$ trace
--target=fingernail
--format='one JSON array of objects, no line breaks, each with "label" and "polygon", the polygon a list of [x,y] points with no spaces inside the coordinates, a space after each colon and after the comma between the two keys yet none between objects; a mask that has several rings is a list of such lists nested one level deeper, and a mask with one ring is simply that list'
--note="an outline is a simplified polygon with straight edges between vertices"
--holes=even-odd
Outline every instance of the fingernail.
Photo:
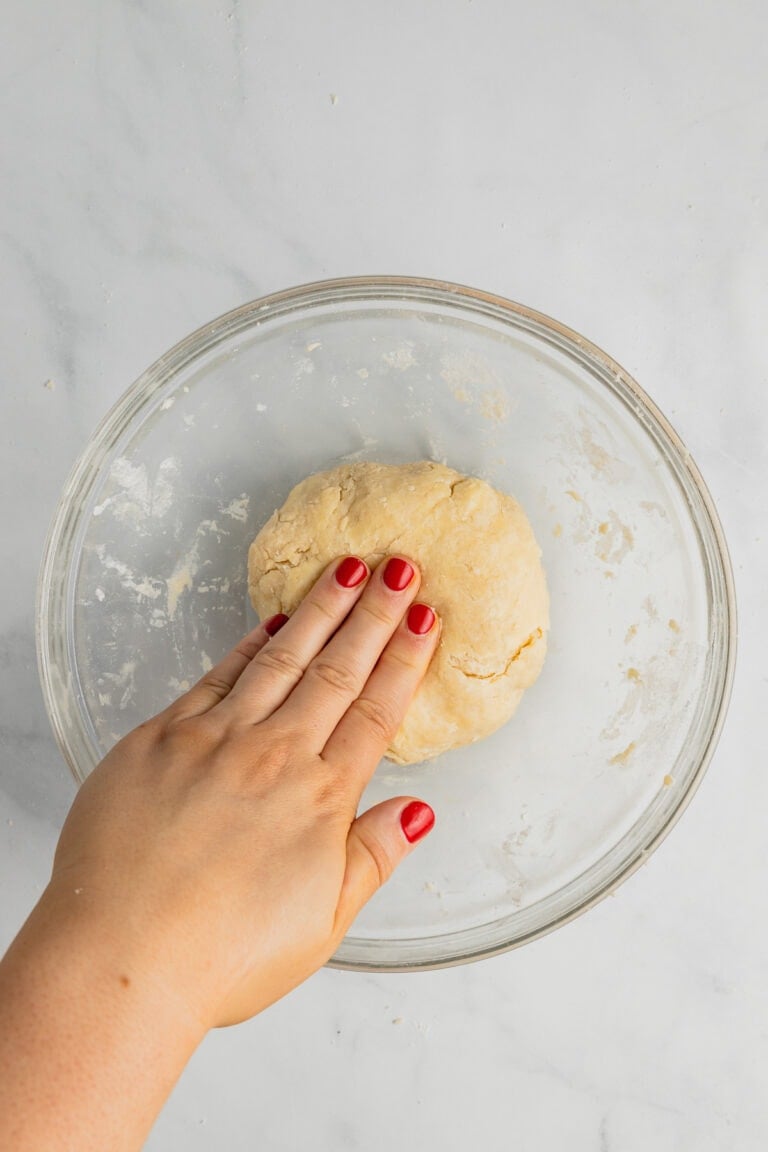
[{"label": "fingernail", "polygon": [[336,570],[335,577],[338,583],[345,588],[353,588],[357,586],[365,579],[368,572],[367,565],[357,557],[349,556],[344,559],[339,565]]},{"label": "fingernail", "polygon": [[436,616],[432,608],[422,603],[415,603],[410,607],[407,617],[407,627],[413,634],[421,636],[425,635],[430,632],[435,622]]},{"label": "fingernail", "polygon": [[429,805],[420,801],[411,801],[403,810],[400,817],[401,826],[404,834],[409,843],[413,843],[424,837],[432,828],[435,822],[435,813]]},{"label": "fingernail", "polygon": [[279,613],[266,620],[263,624],[264,629],[270,637],[274,636],[287,622],[289,618],[285,613]]},{"label": "fingernail", "polygon": [[402,591],[409,585],[414,575],[414,569],[408,562],[400,558],[394,557],[389,559],[385,567],[383,575],[383,580],[385,584],[390,590],[397,591]]}]

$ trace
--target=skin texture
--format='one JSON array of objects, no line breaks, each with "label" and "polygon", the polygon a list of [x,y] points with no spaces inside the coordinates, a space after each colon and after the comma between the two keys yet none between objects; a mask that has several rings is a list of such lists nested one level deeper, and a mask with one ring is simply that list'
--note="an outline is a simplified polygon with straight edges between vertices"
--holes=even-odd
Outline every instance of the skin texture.
[{"label": "skin texture", "polygon": [[181,699],[120,741],[79,791],[60,836],[50,884],[0,966],[0,1146],[10,1152],[139,1149],[179,1073],[208,1029],[247,1020],[304,980],[332,955],[359,910],[412,848],[399,819],[414,797],[393,798],[357,817],[361,793],[404,716],[439,641],[440,619],[423,635],[408,629],[408,613],[420,586],[419,568],[402,591],[384,584],[385,560],[357,586],[344,589],[336,579],[337,559],[326,570],[286,624],[271,638],[261,624]]}]

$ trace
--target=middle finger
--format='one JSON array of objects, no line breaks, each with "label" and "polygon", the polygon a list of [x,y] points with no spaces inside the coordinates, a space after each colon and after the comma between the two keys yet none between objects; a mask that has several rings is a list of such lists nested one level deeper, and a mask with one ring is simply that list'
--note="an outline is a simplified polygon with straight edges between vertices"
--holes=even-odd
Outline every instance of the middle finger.
[{"label": "middle finger", "polygon": [[421,577],[415,565],[403,557],[394,556],[381,563],[374,572],[365,591],[343,625],[309,665],[301,681],[294,689],[280,710],[279,721],[289,729],[302,731],[314,750],[319,753],[351,704],[362,692],[383,651],[418,592]]}]

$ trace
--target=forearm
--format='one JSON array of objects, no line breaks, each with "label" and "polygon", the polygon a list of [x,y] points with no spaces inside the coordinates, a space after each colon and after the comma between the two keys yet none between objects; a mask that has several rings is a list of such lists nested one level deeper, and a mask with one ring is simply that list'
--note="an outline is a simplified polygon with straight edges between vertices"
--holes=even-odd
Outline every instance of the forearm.
[{"label": "forearm", "polygon": [[88,909],[88,897],[79,905],[80,893],[73,893],[71,902],[47,891],[0,966],[0,1147],[9,1152],[91,1152],[133,1152],[140,1149],[169,1092],[205,1031],[156,979],[148,977],[144,945],[133,945],[130,932],[124,936]]}]

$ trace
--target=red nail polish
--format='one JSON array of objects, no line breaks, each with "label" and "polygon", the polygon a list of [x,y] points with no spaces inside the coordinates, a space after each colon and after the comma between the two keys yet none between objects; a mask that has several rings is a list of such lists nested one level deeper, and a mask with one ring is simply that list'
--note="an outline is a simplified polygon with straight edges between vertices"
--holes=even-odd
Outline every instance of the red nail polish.
[{"label": "red nail polish", "polygon": [[410,607],[407,617],[407,627],[413,634],[421,636],[426,635],[432,628],[435,622],[436,617],[433,609],[426,605],[421,603],[415,603]]},{"label": "red nail polish", "polygon": [[383,580],[386,586],[391,590],[400,592],[405,589],[410,583],[414,575],[414,569],[408,562],[400,558],[394,557],[389,559],[385,567],[383,575]]},{"label": "red nail polish", "polygon": [[409,843],[413,843],[424,837],[432,828],[435,822],[435,813],[429,805],[420,801],[411,801],[403,810],[400,817],[401,826],[404,834]]},{"label": "red nail polish", "polygon": [[287,622],[289,618],[285,613],[279,613],[266,620],[263,624],[264,629],[270,637],[274,636]]},{"label": "red nail polish", "polygon": [[335,578],[340,585],[345,588],[353,588],[359,585],[366,578],[368,571],[366,564],[358,558],[353,556],[349,556],[342,560],[335,572]]}]

